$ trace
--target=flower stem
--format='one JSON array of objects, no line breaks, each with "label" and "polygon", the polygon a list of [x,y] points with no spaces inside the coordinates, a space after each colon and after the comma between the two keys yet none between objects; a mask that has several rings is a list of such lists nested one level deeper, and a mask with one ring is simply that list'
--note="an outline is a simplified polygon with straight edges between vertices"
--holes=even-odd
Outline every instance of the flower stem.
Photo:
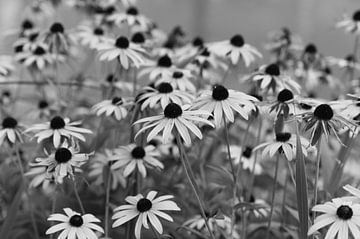
[{"label": "flower stem", "polygon": [[[254,160],[251,171],[249,187],[249,192],[247,201],[249,201],[250,198],[252,194],[253,190],[255,175],[255,170],[257,162],[258,155],[257,150],[255,153]],[[260,121],[256,138],[256,145],[259,145],[261,136],[262,126],[263,125],[261,119]]]},{"label": "flower stem", "polygon": [[[314,185],[314,201],[313,205],[314,207],[317,203],[317,193],[318,183],[319,173],[321,157],[321,141],[322,137],[321,135],[317,143],[317,150],[316,165],[316,169]],[[314,221],[316,214],[314,211],[312,218],[313,220]]]},{"label": "flower stem", "polygon": [[198,202],[200,208],[201,214],[205,222],[206,227],[212,239],[216,239],[215,238],[210,228],[208,221],[208,219],[205,214],[205,210],[201,199],[197,190],[195,178],[192,171],[191,167],[188,161],[187,156],[185,152],[184,146],[181,140],[180,136],[178,132],[175,133],[176,137],[176,141],[180,151],[180,158],[183,165],[184,170],[188,180],[195,195]]},{"label": "flower stem", "polygon": [[276,162],[275,174],[274,177],[273,188],[271,200],[271,207],[268,222],[267,228],[266,239],[268,239],[270,237],[271,225],[272,218],[274,207],[275,195],[276,191],[277,179],[278,174],[279,162],[280,157],[279,153],[277,153]]},{"label": "flower stem", "polygon": [[105,204],[105,220],[104,224],[105,234],[105,238],[108,238],[109,236],[109,209],[110,199],[111,181],[111,169],[109,165],[107,168],[107,174],[106,187]]},{"label": "flower stem", "polygon": [[75,179],[71,181],[73,181],[73,184],[75,196],[77,200],[81,210],[82,214],[85,214],[85,212],[82,202],[78,193],[77,187],[76,184]]}]

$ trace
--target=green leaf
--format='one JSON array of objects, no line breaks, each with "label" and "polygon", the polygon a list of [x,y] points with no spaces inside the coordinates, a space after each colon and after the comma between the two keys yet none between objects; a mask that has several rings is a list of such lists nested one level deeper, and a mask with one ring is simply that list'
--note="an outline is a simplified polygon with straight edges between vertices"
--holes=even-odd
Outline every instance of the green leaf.
[{"label": "green leaf", "polygon": [[304,157],[301,148],[302,150],[299,133],[297,128],[296,139],[296,189],[297,203],[299,218],[300,227],[299,230],[299,239],[307,239],[308,225],[308,202],[307,181]]}]

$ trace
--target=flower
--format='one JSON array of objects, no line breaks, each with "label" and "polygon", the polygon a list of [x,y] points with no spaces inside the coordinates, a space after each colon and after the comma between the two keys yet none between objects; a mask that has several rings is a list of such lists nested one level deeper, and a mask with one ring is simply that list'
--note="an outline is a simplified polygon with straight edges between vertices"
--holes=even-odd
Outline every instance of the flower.
[{"label": "flower", "polygon": [[78,127],[76,126],[81,124],[81,121],[70,122],[70,119],[68,118],[63,119],[63,118],[59,116],[55,116],[48,122],[34,125],[26,130],[24,132],[29,132],[33,131],[38,132],[34,136],[37,140],[38,143],[47,138],[52,137],[53,139],[53,144],[56,149],[61,143],[61,136],[68,138],[73,137],[82,141],[85,141],[85,137],[81,134],[91,134],[92,132],[90,130]]},{"label": "flower", "polygon": [[209,116],[211,114],[209,112],[202,110],[189,110],[189,106],[181,106],[175,103],[169,103],[165,108],[162,114],[156,116],[148,117],[138,120],[134,124],[144,123],[143,128],[139,130],[135,136],[136,137],[140,134],[148,129],[152,128],[147,137],[148,142],[152,139],[159,134],[160,131],[163,131],[162,139],[163,143],[167,143],[170,139],[172,134],[171,133],[174,127],[184,141],[186,145],[191,145],[191,140],[189,130],[194,134],[200,139],[202,139],[202,134],[199,128],[192,122],[200,122],[204,123],[213,127],[213,124],[209,121],[201,117],[201,116],[205,115]]},{"label": "flower", "polygon": [[249,114],[249,110],[255,110],[254,102],[258,101],[256,98],[246,94],[238,91],[230,90],[221,85],[214,85],[212,90],[204,90],[196,100],[193,105],[192,108],[198,109],[210,112],[213,112],[216,127],[220,127],[220,125],[223,119],[223,114],[229,122],[234,122],[234,115],[233,110],[240,114],[244,119],[248,119]]},{"label": "flower", "polygon": [[101,116],[100,115],[105,113],[106,115],[107,116],[114,115],[116,119],[120,121],[126,117],[128,113],[126,106],[130,104],[120,97],[113,97],[113,99],[111,100],[105,100],[98,103],[92,107],[92,111],[95,112],[97,116]]},{"label": "flower", "polygon": [[112,171],[117,169],[125,167],[123,175],[127,177],[137,168],[141,175],[145,178],[147,174],[146,167],[151,167],[163,169],[164,165],[156,159],[160,156],[159,150],[158,152],[154,146],[150,145],[144,147],[135,145],[136,144],[131,144],[126,146],[122,146],[114,150],[114,155],[109,159],[115,162],[111,166]]},{"label": "flower", "polygon": [[99,233],[104,233],[103,229],[98,225],[94,223],[100,223],[100,220],[91,214],[86,214],[82,215],[76,212],[69,208],[63,208],[65,214],[56,213],[49,216],[48,221],[55,221],[60,223],[55,225],[51,227],[46,231],[46,235],[53,234],[57,232],[61,231],[57,239],[73,239],[77,238],[86,239],[93,239],[98,238],[94,231],[101,232]]},{"label": "flower", "polygon": [[175,103],[179,105],[185,104],[189,104],[193,101],[193,96],[189,93],[174,89],[170,83],[163,82],[158,85],[155,89],[151,87],[145,87],[144,89],[145,93],[140,96],[138,100],[140,102],[142,102],[141,106],[141,110],[143,110],[147,107],[154,108],[160,103],[160,104],[163,110],[170,103]]},{"label": "flower", "polygon": [[313,207],[312,211],[324,213],[316,218],[313,225],[309,228],[308,233],[309,236],[313,234],[318,230],[327,226],[331,224],[326,234],[325,238],[330,238],[349,239],[349,230],[355,238],[360,238],[360,233],[359,229],[360,225],[360,204],[356,204],[351,201],[348,201],[342,198],[334,198],[331,202],[327,202],[324,204],[317,205]]},{"label": "flower", "polygon": [[[242,167],[245,171],[246,170],[252,171],[254,166],[255,166],[254,170],[254,174],[257,175],[261,174],[262,170],[261,164],[257,163],[254,165],[255,160],[252,147],[248,146],[246,146],[244,150],[240,147],[236,145],[230,145],[230,153],[231,157],[233,160],[235,165],[238,165],[241,161]],[[227,153],[227,148],[224,148],[223,151]]]},{"label": "flower", "polygon": [[38,43],[38,46],[31,51],[26,51],[16,54],[15,59],[21,63],[28,67],[33,67],[36,69],[41,70],[50,65],[54,63],[55,59],[53,55],[49,52],[48,47],[46,44],[42,43]]},{"label": "flower", "polygon": [[164,219],[172,222],[174,220],[168,215],[162,211],[179,211],[181,210],[176,203],[170,200],[174,197],[171,195],[167,195],[161,196],[155,199],[157,192],[155,191],[150,191],[145,198],[141,193],[136,196],[129,196],[124,199],[130,204],[120,206],[114,209],[114,214],[111,218],[115,220],[112,226],[116,227],[120,226],[138,216],[135,227],[135,235],[137,239],[140,239],[142,226],[149,230],[149,221],[152,226],[159,234],[163,234],[163,228],[158,216]]},{"label": "flower", "polygon": [[130,27],[138,26],[140,29],[145,30],[149,29],[151,22],[148,18],[141,14],[139,14],[139,12],[137,8],[133,6],[132,6],[128,8],[127,8],[126,12],[116,13],[113,14],[108,17],[107,20],[113,22],[120,27],[121,27],[125,24]]},{"label": "flower", "polygon": [[356,60],[354,56],[355,55],[349,54],[351,55],[348,55],[344,58],[338,58],[330,56],[326,57],[325,56],[325,60],[328,64],[332,65],[336,65],[341,68],[350,69],[352,70],[355,69],[359,71],[360,69],[360,65]]},{"label": "flower", "polygon": [[38,167],[33,167],[29,169],[29,171],[24,175],[32,177],[31,182],[30,180],[29,187],[32,188],[36,188],[40,186],[41,186],[43,190],[46,190],[51,189],[52,183],[54,180],[54,178],[52,177],[50,178],[48,173],[47,172],[47,167],[45,166],[36,166]]},{"label": "flower", "polygon": [[46,34],[45,37],[44,42],[48,44],[49,48],[49,52],[57,54],[61,53],[64,54],[68,53],[72,41],[70,37],[65,31],[63,24],[59,22],[55,22],[50,26],[49,30]]},{"label": "flower", "polygon": [[194,78],[193,74],[188,70],[178,70],[173,72],[173,74],[169,77],[163,77],[159,79],[155,82],[155,86],[157,86],[162,83],[167,82],[165,83],[170,83],[173,88],[178,89],[181,91],[187,91],[192,93],[196,91],[196,87],[194,85],[191,81],[192,78]]},{"label": "flower", "polygon": [[360,33],[360,10],[357,10],[352,16],[352,17],[345,15],[344,16],[342,20],[337,23],[336,22],[336,27],[338,28],[342,28],[346,31],[344,32],[352,33],[356,33],[356,34]]},{"label": "flower", "polygon": [[17,120],[9,116],[3,119],[0,131],[0,146],[3,145],[4,141],[7,141],[8,143],[15,144],[17,140],[18,141],[22,142],[22,139],[20,131],[20,127],[18,124]]},{"label": "flower", "polygon": [[80,168],[89,158],[90,154],[78,153],[79,149],[74,146],[69,145],[66,143],[64,143],[52,153],[50,154],[46,152],[47,156],[46,158],[36,158],[34,163],[30,165],[33,167],[37,167],[42,166],[46,167],[47,178],[54,178],[57,183],[62,183],[64,178],[69,176],[73,178],[74,176],[75,168],[81,169]]},{"label": "flower", "polygon": [[13,61],[12,57],[3,55],[1,56],[0,57],[0,75],[2,76],[6,76],[10,74],[15,70],[15,66],[13,65]]},{"label": "flower", "polygon": [[139,71],[138,77],[142,77],[149,74],[149,78],[151,82],[153,82],[158,79],[160,78],[167,77],[165,78],[171,77],[174,72],[177,68],[173,66],[172,59],[166,54],[159,58],[156,64],[155,63],[146,65],[144,68]]},{"label": "flower", "polygon": [[[258,150],[263,149],[262,156],[262,158],[265,158],[268,153],[271,158],[277,153],[284,154],[287,160],[291,161],[295,156],[296,154],[296,135],[288,132],[283,132],[281,133],[277,133],[275,136],[275,141],[273,142],[266,142],[259,145],[254,148],[253,151],[257,151]],[[300,140],[303,154],[307,157],[307,147],[309,147],[309,143],[305,138],[301,137],[300,136]]]},{"label": "flower", "polygon": [[246,67],[248,67],[251,63],[255,61],[255,56],[262,58],[262,54],[254,47],[246,43],[245,42],[243,36],[242,36],[238,34],[233,36],[230,40],[228,40],[212,43],[209,44],[209,50],[222,57],[229,58],[232,64],[235,65],[239,63],[240,57],[244,62]]},{"label": "flower", "polygon": [[122,66],[126,69],[128,69],[131,63],[137,68],[139,68],[141,64],[145,63],[144,57],[145,56],[141,55],[147,52],[137,44],[131,42],[124,36],[119,36],[116,40],[110,39],[105,43],[98,45],[97,50],[99,51],[100,61],[105,61],[103,60],[111,61],[115,59],[118,59]]},{"label": "flower", "polygon": [[105,36],[105,29],[99,26],[95,27],[91,27],[86,25],[82,25],[78,27],[79,31],[76,35],[82,45],[87,46],[91,49],[95,49],[101,44],[105,43],[110,39]]}]

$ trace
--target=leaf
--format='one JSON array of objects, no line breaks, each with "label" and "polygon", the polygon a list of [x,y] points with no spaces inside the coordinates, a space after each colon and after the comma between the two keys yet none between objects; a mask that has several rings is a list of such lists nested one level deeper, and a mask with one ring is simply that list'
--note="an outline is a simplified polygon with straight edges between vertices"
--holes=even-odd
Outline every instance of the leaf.
[{"label": "leaf", "polygon": [[0,233],[0,238],[3,239],[8,239],[10,235],[12,226],[15,224],[17,213],[18,210],[21,202],[21,197],[23,192],[25,188],[25,184],[22,180],[21,185],[18,189],[12,201],[12,203],[7,213],[7,216],[2,226]]},{"label": "leaf", "polygon": [[298,128],[297,127],[296,138],[296,189],[297,203],[299,218],[300,225],[299,232],[299,239],[307,239],[308,225],[308,202],[307,181],[304,158],[301,148],[302,150],[300,139]]}]

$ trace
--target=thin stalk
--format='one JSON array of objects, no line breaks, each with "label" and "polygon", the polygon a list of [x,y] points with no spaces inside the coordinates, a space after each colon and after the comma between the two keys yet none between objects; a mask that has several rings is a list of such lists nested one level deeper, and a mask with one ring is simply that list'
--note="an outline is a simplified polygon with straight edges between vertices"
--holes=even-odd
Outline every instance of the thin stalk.
[{"label": "thin stalk", "polygon": [[[251,176],[249,188],[249,192],[247,201],[249,200],[252,194],[253,190],[255,175],[255,169],[258,157],[258,151],[255,152],[254,160],[251,171]],[[259,126],[256,138],[256,145],[259,145],[261,136],[262,126],[262,121],[260,120]]]},{"label": "thin stalk", "polygon": [[[314,207],[317,203],[317,196],[318,198],[317,191],[318,183],[319,173],[321,157],[321,141],[322,137],[321,135],[317,143],[317,149],[316,166],[316,171],[314,185],[314,201],[313,205]],[[314,221],[316,214],[314,211],[312,220]]]},{"label": "thin stalk", "polygon": [[[355,35],[354,47],[353,51],[354,63],[358,62],[357,61],[357,56],[359,41],[359,35]],[[350,73],[350,79],[352,83],[356,83],[354,82],[355,80],[355,67],[352,67]],[[352,84],[352,87],[357,86],[354,84]],[[359,85],[359,84],[360,83],[356,84]]]},{"label": "thin stalk", "polygon": [[105,220],[104,224],[105,234],[105,238],[109,238],[109,211],[110,199],[111,181],[111,167],[109,166],[106,168],[108,169],[107,176],[106,187],[105,204]]},{"label": "thin stalk", "polygon": [[271,227],[271,223],[273,214],[274,206],[275,197],[277,181],[278,171],[279,165],[279,161],[280,157],[279,153],[277,153],[276,160],[276,165],[274,178],[273,187],[272,195],[271,200],[271,207],[268,222],[267,228],[266,239],[269,239],[270,235]]},{"label": "thin stalk", "polygon": [[215,238],[211,230],[208,222],[208,218],[206,216],[205,211],[202,200],[201,200],[198,192],[197,189],[195,178],[192,171],[190,164],[189,164],[185,150],[179,134],[180,133],[176,132],[176,139],[180,152],[180,158],[187,178],[195,195],[199,205],[201,214],[205,222],[206,227],[212,239],[216,239]]},{"label": "thin stalk", "polygon": [[76,184],[75,180],[75,179],[71,181],[73,181],[73,185],[75,196],[77,200],[81,210],[82,214],[85,214],[85,212],[82,202],[78,193],[77,187]]},{"label": "thin stalk", "polygon": [[282,208],[281,212],[282,210],[281,226],[283,227],[285,223],[285,213],[286,201],[287,191],[288,183],[288,179],[287,181],[288,175],[290,173],[286,172],[284,185],[283,192],[282,204]]},{"label": "thin stalk", "polygon": [[246,238],[247,232],[247,214],[245,209],[242,209],[242,223],[241,238]]},{"label": "thin stalk", "polygon": [[[56,209],[57,195],[57,187],[55,184],[55,192],[52,202],[51,210],[51,214],[54,214]],[[54,234],[51,234],[50,237],[50,239],[53,239],[54,238]],[[51,226],[55,225],[54,224],[54,222],[51,222]]]}]

